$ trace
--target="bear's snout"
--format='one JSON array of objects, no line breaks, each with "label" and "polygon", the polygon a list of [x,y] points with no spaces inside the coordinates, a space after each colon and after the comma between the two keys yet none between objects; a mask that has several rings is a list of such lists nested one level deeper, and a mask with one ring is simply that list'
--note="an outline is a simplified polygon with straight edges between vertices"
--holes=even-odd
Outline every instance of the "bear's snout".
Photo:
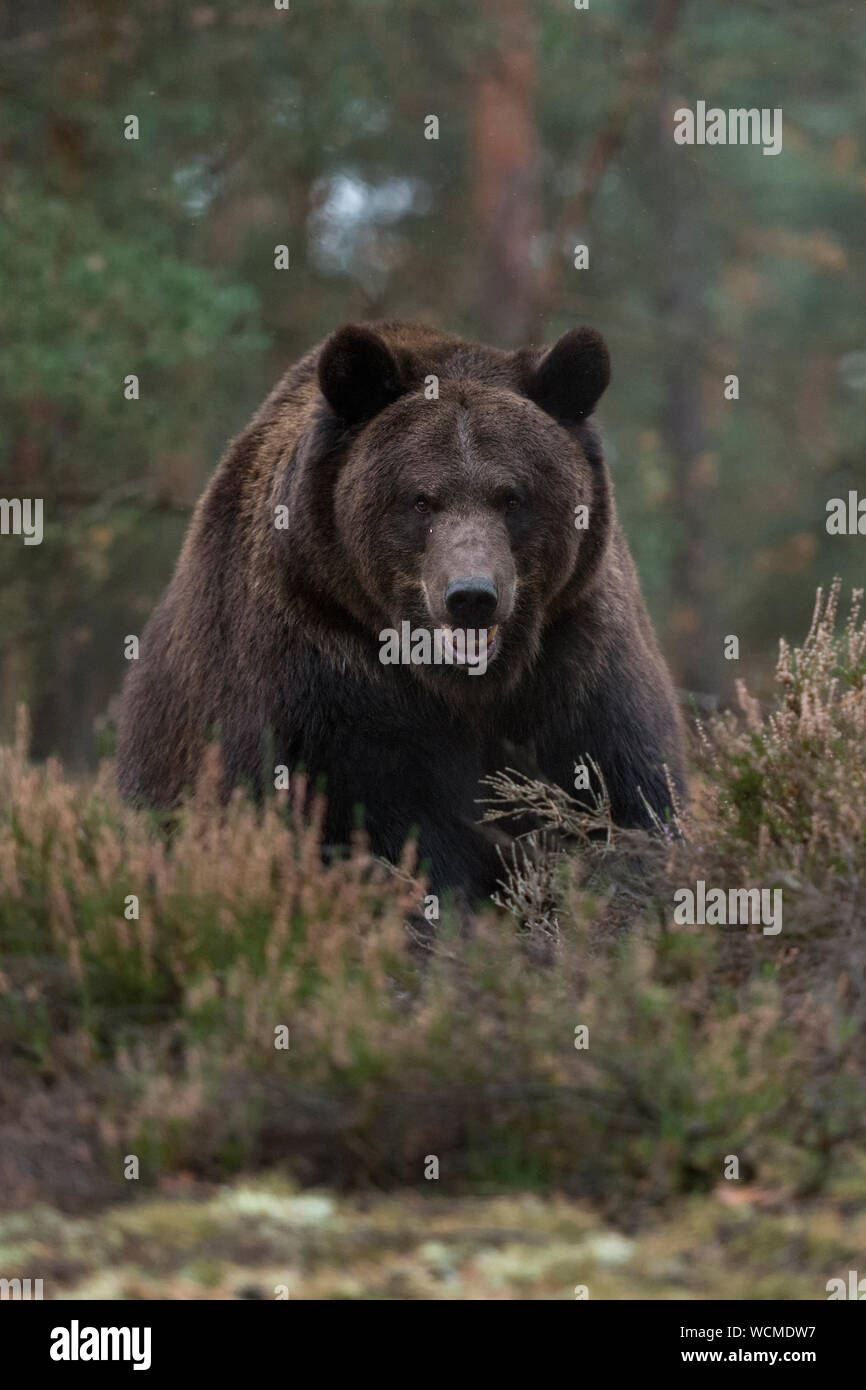
[{"label": "bear's snout", "polygon": [[479,629],[487,627],[496,611],[499,601],[498,589],[489,577],[476,575],[454,579],[447,586],[444,596],[445,606],[454,626],[465,629]]},{"label": "bear's snout", "polygon": [[431,536],[421,578],[430,616],[435,625],[458,631],[485,631],[508,621],[513,608],[517,575],[509,537],[501,520],[483,513],[475,516],[442,516]]}]

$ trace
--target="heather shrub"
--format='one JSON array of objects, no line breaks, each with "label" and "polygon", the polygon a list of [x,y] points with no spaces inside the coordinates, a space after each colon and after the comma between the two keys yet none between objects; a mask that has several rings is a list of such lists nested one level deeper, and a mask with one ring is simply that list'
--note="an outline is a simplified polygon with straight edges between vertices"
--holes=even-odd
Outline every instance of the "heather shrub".
[{"label": "heather shrub", "polygon": [[[498,822],[529,813],[537,826],[505,857],[498,901],[468,924],[444,904],[436,934],[417,931],[425,887],[409,847],[396,869],[374,861],[360,836],[345,859],[322,863],[320,800],[307,810],[303,784],[256,807],[239,795],[219,809],[215,755],[203,770],[195,798],[167,821],[120,804],[108,765],[87,785],[68,780],[56,763],[30,764],[23,718],[15,746],[0,751],[0,1046],[16,1168],[3,1170],[7,1191],[41,1146],[62,1142],[49,1120],[73,1124],[86,1158],[120,1193],[123,1154],[139,1154],[145,1184],[179,1171],[216,1179],[233,1170],[278,1165],[302,1181],[358,1187],[422,1182],[426,1157],[436,1155],[450,1190],[532,1187],[581,1193],[622,1217],[722,1183],[727,1158],[736,1155],[742,1176],[798,1194],[851,1183],[862,1130],[864,976],[858,928],[863,916],[866,634],[857,597],[838,632],[838,585],[819,601],[803,647],[780,646],[777,703],[766,711],[741,688],[738,707],[698,729],[693,805],[652,835],[614,831],[602,788],[589,804],[507,772],[491,782],[485,814]],[[782,886],[784,930],[769,937],[757,926],[684,926],[673,921],[673,893],[700,878],[724,887]]]},{"label": "heather shrub", "polygon": [[730,845],[757,862],[771,861],[825,883],[828,874],[853,876],[864,863],[864,805],[866,801],[866,625],[860,619],[861,591],[855,591],[842,633],[836,631],[840,587],[837,581],[826,596],[819,589],[810,631],[802,646],[793,649],[782,639],[776,671],[778,701],[766,715],[741,683],[737,685],[740,718],[733,712],[712,722],[707,743],[708,762],[714,794],[711,805],[714,824]]}]

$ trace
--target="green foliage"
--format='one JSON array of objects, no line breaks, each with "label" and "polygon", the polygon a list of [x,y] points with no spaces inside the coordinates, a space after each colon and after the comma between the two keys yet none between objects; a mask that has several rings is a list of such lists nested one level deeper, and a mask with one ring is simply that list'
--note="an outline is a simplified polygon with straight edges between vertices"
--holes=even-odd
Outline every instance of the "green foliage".
[{"label": "green foliage", "polygon": [[[713,7],[685,5],[650,77],[644,64],[659,7],[623,0],[583,14],[567,4],[480,8],[456,0],[300,5],[287,12],[216,3],[190,7],[160,0],[143,25],[90,0],[70,0],[61,21],[11,8],[0,34],[4,55],[7,172],[0,208],[0,486],[3,495],[44,496],[48,534],[41,554],[3,545],[4,628],[0,638],[0,724],[8,734],[18,697],[34,708],[34,751],[91,764],[108,703],[121,680],[120,640],[141,628],[171,570],[186,515],[218,455],[286,365],[341,321],[367,316],[422,318],[476,337],[495,336],[494,309],[515,294],[510,279],[482,288],[492,249],[479,205],[481,133],[483,79],[498,72],[508,15],[524,12],[529,78],[526,260],[554,290],[525,320],[522,337],[541,342],[584,320],[609,336],[616,374],[602,411],[622,516],[681,685],[712,691],[731,674],[720,655],[725,633],[741,635],[744,674],[764,678],[763,653],[794,607],[833,572],[861,583],[860,552],[825,535],[824,503],[856,485],[864,443],[862,306],[866,275],[861,235],[864,17],[848,5]],[[724,106],[782,107],[784,152],[768,159],[756,149],[674,148],[669,135],[673,108],[700,98]],[[596,193],[580,201],[595,150],[609,151]],[[723,402],[720,382],[730,370],[741,376],[740,401]],[[591,270],[572,271],[573,245],[591,244]],[[141,376],[141,400],[124,402],[122,383],[131,372]],[[289,244],[292,270],[274,271],[273,247]],[[440,116],[440,140],[422,138],[428,113]],[[123,139],[128,113],[140,120],[139,140]]]}]

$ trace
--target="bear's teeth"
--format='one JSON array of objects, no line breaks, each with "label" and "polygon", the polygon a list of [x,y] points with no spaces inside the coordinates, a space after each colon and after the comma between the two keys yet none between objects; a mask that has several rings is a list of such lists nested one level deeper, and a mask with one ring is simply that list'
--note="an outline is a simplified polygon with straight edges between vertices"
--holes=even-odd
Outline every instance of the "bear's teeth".
[{"label": "bear's teeth", "polygon": [[472,634],[471,640],[467,639],[467,629],[456,629],[448,624],[442,624],[445,650],[461,664],[474,664],[491,653],[494,648],[499,625],[496,624],[487,629],[469,630]]}]

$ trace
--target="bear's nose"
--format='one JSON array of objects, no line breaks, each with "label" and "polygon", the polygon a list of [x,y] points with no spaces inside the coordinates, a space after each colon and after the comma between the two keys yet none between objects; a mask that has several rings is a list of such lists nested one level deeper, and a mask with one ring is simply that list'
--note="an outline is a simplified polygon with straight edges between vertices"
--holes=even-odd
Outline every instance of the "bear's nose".
[{"label": "bear's nose", "polygon": [[457,579],[451,582],[445,590],[445,603],[447,611],[455,626],[474,629],[486,628],[497,607],[499,598],[497,589],[490,579],[482,576],[472,576]]}]

